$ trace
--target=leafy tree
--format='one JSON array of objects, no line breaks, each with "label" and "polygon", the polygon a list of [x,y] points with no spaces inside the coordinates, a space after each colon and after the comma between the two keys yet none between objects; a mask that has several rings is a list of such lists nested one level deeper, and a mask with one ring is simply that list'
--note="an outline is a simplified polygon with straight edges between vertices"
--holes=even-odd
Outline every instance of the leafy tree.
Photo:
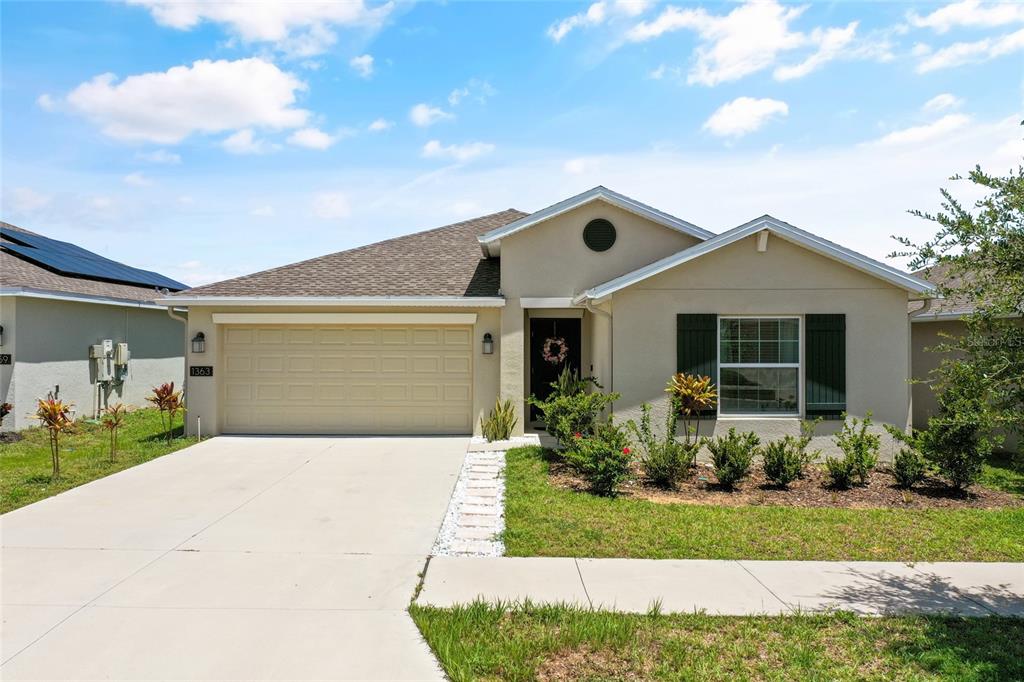
[{"label": "leafy tree", "polygon": [[[940,212],[910,211],[914,215],[937,224],[937,232],[932,239],[919,244],[905,238],[896,238],[906,249],[892,255],[910,257],[910,268],[940,274],[937,284],[940,296],[952,301],[973,304],[973,312],[964,316],[965,332],[958,336],[948,336],[932,350],[949,354],[935,372],[933,389],[939,393],[940,411],[936,425],[975,430],[992,426],[1024,434],[1024,327],[1020,319],[1024,313],[1024,165],[1004,176],[995,176],[976,167],[965,180],[985,194],[968,208],[944,188]],[[953,413],[948,410],[966,402],[978,413]],[[952,391],[953,395],[944,401],[941,394]],[[952,181],[963,182],[965,177],[953,176]],[[977,399],[965,400],[972,392]]]}]

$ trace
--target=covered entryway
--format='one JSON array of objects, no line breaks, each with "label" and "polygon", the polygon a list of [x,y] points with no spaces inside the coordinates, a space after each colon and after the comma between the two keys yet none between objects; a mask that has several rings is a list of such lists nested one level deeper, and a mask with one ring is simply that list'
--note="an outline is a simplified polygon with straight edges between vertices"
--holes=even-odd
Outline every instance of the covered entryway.
[{"label": "covered entryway", "polygon": [[472,395],[473,377],[472,326],[460,325],[265,325],[226,325],[223,329],[223,432],[228,433],[327,434],[463,434],[472,432]]}]

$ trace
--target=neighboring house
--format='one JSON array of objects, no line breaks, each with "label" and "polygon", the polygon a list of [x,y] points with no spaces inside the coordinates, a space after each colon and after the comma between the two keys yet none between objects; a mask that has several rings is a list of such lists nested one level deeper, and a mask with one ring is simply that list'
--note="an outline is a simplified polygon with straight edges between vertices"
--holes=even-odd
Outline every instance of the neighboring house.
[{"label": "neighboring house", "polygon": [[[718,235],[600,186],[537,212],[506,211],[182,292],[162,302],[189,308],[189,336],[204,335],[206,352],[187,357],[193,373],[188,389],[190,430],[201,417],[204,433],[479,433],[479,422],[499,397],[512,399],[520,415],[519,429],[535,427],[525,397],[543,393],[566,362],[622,396],[613,406],[618,419],[637,417],[642,402],[650,402],[664,415],[666,380],[677,370],[711,375],[722,394],[716,414],[702,424],[702,433],[720,433],[732,426],[770,436],[797,432],[802,417],[874,414],[875,419],[905,427],[911,422],[909,300],[928,298],[935,290],[929,283],[767,216]],[[830,421],[821,433],[833,433],[838,422]]]},{"label": "neighboring house", "polygon": [[[937,413],[938,406],[933,388],[933,371],[938,368],[946,354],[932,350],[941,344],[950,342],[949,337],[961,336],[965,331],[964,318],[976,310],[973,302],[961,300],[934,299],[921,303],[914,303],[910,305],[912,325],[911,337],[912,351],[912,373],[917,382],[913,384],[913,427],[918,428],[927,427],[928,417]],[[940,265],[927,270],[920,271],[914,274],[939,286],[950,277],[948,265]],[[1003,443],[1003,447],[1012,450],[1019,448],[1020,439],[1011,433]]]},{"label": "neighboring house", "polygon": [[129,267],[65,242],[53,240],[0,221],[0,401],[13,404],[13,412],[4,419],[3,430],[20,429],[37,423],[29,415],[35,411],[36,400],[51,395],[74,404],[76,417],[92,417],[109,403],[145,406],[145,395],[158,383],[183,380],[185,323],[169,317],[167,308],[154,303],[154,298],[187,286],[158,274]]}]

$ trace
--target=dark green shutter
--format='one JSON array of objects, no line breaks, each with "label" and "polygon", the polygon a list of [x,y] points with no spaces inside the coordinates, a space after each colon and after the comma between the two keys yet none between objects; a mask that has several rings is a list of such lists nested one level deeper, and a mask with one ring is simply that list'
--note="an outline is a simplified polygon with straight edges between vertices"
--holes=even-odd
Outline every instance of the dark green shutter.
[{"label": "dark green shutter", "polygon": [[805,318],[805,338],[806,414],[811,418],[819,416],[829,418],[839,417],[846,409],[846,337],[845,314],[807,314]]},{"label": "dark green shutter", "polygon": [[717,314],[678,314],[677,319],[677,371],[695,375],[708,376],[717,384]]}]

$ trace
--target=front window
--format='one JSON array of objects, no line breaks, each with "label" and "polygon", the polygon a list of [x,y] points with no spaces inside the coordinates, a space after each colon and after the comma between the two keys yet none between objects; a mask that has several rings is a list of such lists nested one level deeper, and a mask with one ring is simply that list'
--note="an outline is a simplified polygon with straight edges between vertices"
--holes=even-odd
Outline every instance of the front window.
[{"label": "front window", "polygon": [[800,326],[798,318],[735,318],[723,317],[718,320],[720,345],[719,408],[721,415],[799,415],[799,386]]}]

